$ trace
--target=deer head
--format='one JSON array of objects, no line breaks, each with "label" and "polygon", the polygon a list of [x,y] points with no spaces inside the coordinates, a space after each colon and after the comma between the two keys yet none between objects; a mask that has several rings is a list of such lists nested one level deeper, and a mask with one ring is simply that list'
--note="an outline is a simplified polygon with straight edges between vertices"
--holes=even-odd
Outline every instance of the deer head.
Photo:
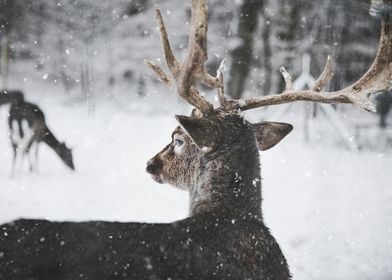
[{"label": "deer head", "polygon": [[[255,134],[257,146],[260,151],[266,150],[274,146],[284,138],[293,128],[290,124],[274,122],[262,122],[255,124],[240,125],[239,128],[245,128],[246,131],[233,129],[239,122],[243,123],[247,121],[238,116],[234,115],[224,118],[218,114],[213,118],[176,116],[181,125],[174,130],[171,137],[171,142],[147,163],[146,171],[151,174],[153,179],[159,183],[168,183],[180,189],[190,191],[202,167],[202,160],[204,156],[209,155],[209,157],[219,152],[227,145],[229,149],[234,144],[229,142],[244,138],[250,131],[254,133],[249,137],[252,142]],[[234,131],[240,134],[240,135],[225,135],[226,132],[232,132]],[[233,125],[230,129],[225,130],[220,129],[228,125]],[[210,131],[209,135],[205,137],[205,131]],[[241,135],[245,131],[246,135]]]},{"label": "deer head", "polygon": [[[369,100],[369,95],[391,88],[392,74],[392,16],[389,12],[384,17],[379,48],[374,62],[368,71],[359,80],[349,87],[333,92],[321,91],[332,77],[331,60],[329,56],[324,70],[310,90],[295,91],[292,86],[291,77],[284,68],[280,68],[287,86],[285,90],[279,94],[237,100],[229,99],[224,95],[224,87],[222,67],[218,69],[216,77],[211,75],[205,70],[204,64],[207,59],[207,9],[205,0],[192,0],[191,33],[189,39],[188,53],[184,62],[178,61],[172,52],[164,23],[159,9],[156,10],[156,16],[159,27],[166,63],[172,76],[167,75],[161,68],[150,61],[146,61],[162,82],[169,86],[175,86],[179,95],[196,108],[191,116],[175,116],[181,125],[172,133],[172,142],[148,162],[147,170],[159,183],[168,183],[190,192],[191,200],[191,214],[209,211],[221,211],[237,216],[261,216],[260,209],[261,200],[258,149],[263,150],[273,147],[292,130],[291,125],[279,123],[265,123],[251,124],[240,115],[242,111],[265,106],[287,103],[300,100],[327,103],[348,103],[367,111],[374,111],[374,106]],[[216,108],[201,95],[196,88],[196,81],[208,87],[217,89],[220,106]]]},{"label": "deer head", "polygon": [[75,170],[74,164],[73,162],[72,149],[68,148],[64,142],[61,143],[60,143],[55,147],[55,151],[59,156],[65,165],[67,165],[71,170]]},{"label": "deer head", "polygon": [[218,209],[236,216],[243,214],[261,216],[260,209],[261,198],[260,187],[260,173],[258,149],[265,150],[274,146],[292,130],[292,126],[284,123],[263,122],[255,124],[251,124],[238,114],[216,113],[208,117],[182,116],[175,116],[181,125],[172,132],[172,140],[166,147],[148,162],[146,170],[150,173],[154,180],[160,183],[167,183],[181,189],[188,191],[190,195],[190,215]]},{"label": "deer head", "polygon": [[18,90],[0,90],[0,105],[6,104],[9,103],[16,103],[24,100],[24,95],[22,91]]}]

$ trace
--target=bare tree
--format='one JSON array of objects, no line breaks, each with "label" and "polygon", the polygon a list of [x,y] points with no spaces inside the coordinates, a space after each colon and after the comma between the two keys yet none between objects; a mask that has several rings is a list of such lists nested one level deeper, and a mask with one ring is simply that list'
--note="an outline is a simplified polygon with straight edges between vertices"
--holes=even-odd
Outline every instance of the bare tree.
[{"label": "bare tree", "polygon": [[245,84],[248,76],[249,70],[252,65],[253,51],[253,39],[255,36],[255,32],[257,29],[260,12],[263,7],[264,0],[245,0],[241,6],[240,11],[237,35],[239,39],[239,43],[237,45],[231,52],[231,62],[230,73],[228,83],[228,95],[234,98],[240,98],[242,95],[245,88]]}]

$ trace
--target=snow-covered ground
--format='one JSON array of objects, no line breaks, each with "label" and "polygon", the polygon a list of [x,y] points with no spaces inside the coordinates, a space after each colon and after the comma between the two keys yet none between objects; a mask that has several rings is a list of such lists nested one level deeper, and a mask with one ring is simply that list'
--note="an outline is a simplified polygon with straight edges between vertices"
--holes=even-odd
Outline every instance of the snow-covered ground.
[{"label": "snow-covered ground", "polygon": [[[40,174],[31,174],[27,172],[16,178],[10,178],[11,154],[6,123],[7,106],[0,107],[0,223],[20,217],[29,217],[77,221],[94,219],[128,221],[170,222],[187,216],[188,198],[186,193],[154,182],[144,170],[147,161],[169,141],[171,132],[177,125],[173,114],[187,112],[182,105],[173,104],[171,108],[152,114],[155,109],[151,104],[151,100],[141,100],[126,110],[109,101],[98,103],[94,115],[88,118],[86,105],[70,105],[63,98],[35,95],[27,97],[41,106],[46,115],[48,125],[56,135],[74,149],[75,172],[69,171],[50,149],[42,145],[40,151]],[[263,209],[266,222],[284,251],[295,279],[392,279],[392,154],[372,151],[350,152],[326,141],[308,145],[303,145],[301,129],[297,129],[275,148],[262,154],[263,193],[264,199]],[[162,106],[161,101],[154,101],[156,105]]]}]

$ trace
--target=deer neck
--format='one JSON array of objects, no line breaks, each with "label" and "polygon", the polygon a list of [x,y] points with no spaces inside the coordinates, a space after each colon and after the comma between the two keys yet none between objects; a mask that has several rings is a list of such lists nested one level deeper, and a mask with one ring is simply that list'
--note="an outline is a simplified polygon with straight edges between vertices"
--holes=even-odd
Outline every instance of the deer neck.
[{"label": "deer neck", "polygon": [[255,218],[262,219],[261,206],[261,180],[258,150],[254,142],[247,143],[237,143],[237,149],[233,149],[226,151],[221,150],[216,154],[210,157],[203,158],[202,166],[202,170],[190,190],[190,216],[207,212],[214,213],[218,213],[231,219],[236,219]]},{"label": "deer neck", "polygon": [[59,147],[60,143],[50,130],[47,128],[45,128],[44,131],[42,138],[43,143],[44,142],[49,146],[57,153],[59,153],[60,152]]}]

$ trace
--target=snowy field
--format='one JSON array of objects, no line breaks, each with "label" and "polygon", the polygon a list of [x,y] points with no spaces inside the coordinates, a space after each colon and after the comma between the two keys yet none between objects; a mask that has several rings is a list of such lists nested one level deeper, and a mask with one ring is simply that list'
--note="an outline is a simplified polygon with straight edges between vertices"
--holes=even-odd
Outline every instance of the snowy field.
[{"label": "snowy field", "polygon": [[[25,173],[14,179],[10,179],[11,154],[6,123],[7,106],[0,107],[0,223],[21,217],[28,217],[75,221],[92,220],[170,222],[187,216],[188,198],[186,193],[154,182],[145,171],[146,162],[169,142],[171,132],[177,125],[173,115],[177,113],[187,113],[188,109],[176,104],[171,108],[152,115],[153,107],[145,107],[150,100],[141,101],[125,110],[112,102],[98,103],[94,115],[88,118],[86,105],[70,105],[65,98],[46,98],[36,95],[27,98],[39,104],[46,114],[48,126],[58,138],[63,140],[74,149],[75,172],[69,171],[50,149],[43,145],[40,149],[40,170],[38,174]],[[263,195],[264,199],[263,209],[266,222],[284,251],[295,279],[373,279],[382,280],[392,279],[392,153],[372,151],[350,152],[327,141],[304,145],[302,139],[302,129],[297,129],[279,145],[262,154]]]}]

